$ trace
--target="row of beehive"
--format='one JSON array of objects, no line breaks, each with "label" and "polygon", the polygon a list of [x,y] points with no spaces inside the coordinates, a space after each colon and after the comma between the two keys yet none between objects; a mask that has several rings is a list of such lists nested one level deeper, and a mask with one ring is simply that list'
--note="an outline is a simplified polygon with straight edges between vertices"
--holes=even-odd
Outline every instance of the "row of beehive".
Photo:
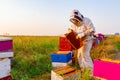
[{"label": "row of beehive", "polygon": [[68,65],[69,64],[73,63],[72,62],[72,54],[73,56],[72,48],[70,44],[66,38],[64,37],[60,37],[59,42],[59,51],[52,54],[51,57],[51,58],[53,69],[51,72],[51,80],[78,80],[78,78],[80,78],[80,74],[81,76],[80,71],[81,70],[78,70]]},{"label": "row of beehive", "polygon": [[72,56],[73,52],[71,50],[72,47],[71,46],[67,39],[64,37],[60,37],[59,40],[59,51],[52,54],[51,56],[52,66],[55,67],[61,67],[65,66],[70,63],[72,62]]},{"label": "row of beehive", "polygon": [[14,55],[13,50],[13,44],[12,46],[13,41],[12,38],[4,37],[0,37],[0,80],[12,80],[11,73],[10,75],[11,69],[11,61]]},{"label": "row of beehive", "polygon": [[[53,69],[51,72],[51,80],[78,80],[80,79],[82,74],[81,74],[80,70],[74,68],[68,65],[69,64],[73,62],[72,58],[73,52],[72,53],[73,48],[72,47],[68,41],[65,37],[60,37],[59,42],[59,51],[52,54],[51,57],[51,58]],[[97,76],[98,76],[96,72],[98,68],[96,70],[96,64],[94,64],[95,69],[94,70],[94,74],[93,76],[94,80],[108,80],[100,77],[102,76],[96,77]],[[98,73],[99,75],[99,72]]]}]

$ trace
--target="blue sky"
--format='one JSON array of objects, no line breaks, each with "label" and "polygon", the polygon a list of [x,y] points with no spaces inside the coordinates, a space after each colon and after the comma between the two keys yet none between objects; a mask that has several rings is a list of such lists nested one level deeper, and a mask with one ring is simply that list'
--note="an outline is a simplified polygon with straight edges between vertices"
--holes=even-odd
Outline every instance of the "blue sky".
[{"label": "blue sky", "polygon": [[68,28],[71,24],[69,21],[70,12],[74,9],[78,9],[84,16],[89,17],[92,21],[96,29],[96,33],[111,34],[113,34],[117,32],[120,32],[120,9],[120,0],[0,0],[0,35],[7,33],[8,33],[12,35],[60,35],[66,33]]}]

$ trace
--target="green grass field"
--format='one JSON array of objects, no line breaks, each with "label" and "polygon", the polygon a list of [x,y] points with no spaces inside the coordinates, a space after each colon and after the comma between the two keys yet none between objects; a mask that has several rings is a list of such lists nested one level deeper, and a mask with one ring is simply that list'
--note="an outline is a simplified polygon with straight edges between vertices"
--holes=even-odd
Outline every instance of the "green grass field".
[{"label": "green grass field", "polygon": [[17,37],[13,37],[14,41],[13,40],[14,46],[13,45],[14,49],[15,56],[13,60],[12,73],[13,78],[16,80],[50,80],[50,73],[51,69],[52,69],[50,56],[52,52],[56,52],[58,49],[58,39],[60,38],[56,37],[44,37],[32,36],[30,37],[24,36],[19,37],[21,36]]},{"label": "green grass field", "polygon": [[[15,55],[13,60],[12,69],[12,74],[13,80],[50,80],[51,75],[50,73],[52,69],[50,56],[51,56],[52,53],[58,51],[59,43],[59,37],[55,36],[50,36],[52,37],[46,36],[13,36],[13,50]],[[98,59],[106,56],[107,54],[107,57],[111,58],[114,56],[111,54],[118,52],[120,49],[120,36],[116,36],[116,37],[113,36],[107,39],[97,47],[92,49],[91,54],[92,57],[94,61],[94,59]],[[85,78],[82,80],[89,80],[89,75],[88,77],[89,72],[87,71],[86,71],[83,78]]]}]

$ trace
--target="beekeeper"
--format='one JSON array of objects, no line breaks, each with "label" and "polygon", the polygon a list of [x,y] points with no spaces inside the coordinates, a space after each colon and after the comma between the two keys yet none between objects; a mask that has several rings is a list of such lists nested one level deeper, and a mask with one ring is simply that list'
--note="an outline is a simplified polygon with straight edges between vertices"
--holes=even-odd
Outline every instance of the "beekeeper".
[{"label": "beekeeper", "polygon": [[93,40],[93,34],[95,33],[95,29],[93,24],[89,18],[85,17],[77,10],[73,10],[71,13],[70,18],[70,22],[72,22],[71,28],[75,33],[76,31],[77,37],[78,38],[83,38],[84,36],[83,45],[82,47],[78,49],[77,54],[77,58],[81,69],[84,70],[87,68],[89,68],[91,71],[91,75],[93,72],[93,64],[92,60],[90,56],[90,51],[92,46]]}]

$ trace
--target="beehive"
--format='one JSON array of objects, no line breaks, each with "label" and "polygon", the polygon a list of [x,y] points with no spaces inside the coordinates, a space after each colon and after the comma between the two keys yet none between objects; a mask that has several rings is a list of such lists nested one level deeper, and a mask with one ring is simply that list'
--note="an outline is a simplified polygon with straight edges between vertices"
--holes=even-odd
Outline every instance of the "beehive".
[{"label": "beehive", "polygon": [[[94,76],[96,76],[104,78],[108,80],[120,80],[120,72],[119,74],[120,70],[120,65],[118,60],[117,62],[113,60],[109,60],[103,59],[101,60],[94,60]],[[104,62],[104,60],[105,60],[105,61]]]},{"label": "beehive", "polygon": [[13,43],[13,39],[8,37],[0,37],[0,80],[12,80],[11,75],[10,77],[11,67],[11,63],[13,62],[11,62],[14,55],[13,51],[12,53],[13,48],[13,44],[11,43]]},{"label": "beehive", "polygon": [[1,80],[12,80],[12,76],[10,75],[8,76],[7,76],[3,78],[0,79]]},{"label": "beehive", "polygon": [[60,51],[53,53],[51,56],[52,66],[55,67],[60,67],[65,66],[71,63],[72,63],[72,52],[70,51]]},{"label": "beehive", "polygon": [[70,51],[60,51],[53,53],[51,56],[52,62],[65,62],[65,63],[70,61],[72,58],[72,52]]},{"label": "beehive", "polygon": [[71,32],[67,34],[66,33],[66,37],[67,39],[74,49],[78,49],[83,45],[82,40],[83,39],[77,38],[76,37],[76,33],[72,31],[73,32]]},{"label": "beehive", "polygon": [[64,66],[66,67],[59,68],[51,71],[51,80],[76,80],[80,79],[81,75],[80,70],[78,70],[74,68],[69,66]]},{"label": "beehive", "polygon": [[69,60],[71,61],[64,63],[66,62],[52,62],[52,65],[54,68],[66,66],[72,63],[72,60]]},{"label": "beehive", "polygon": [[7,58],[15,56],[14,55],[12,51],[8,52],[0,52],[0,58]]},{"label": "beehive", "polygon": [[59,51],[71,51],[72,50],[72,46],[71,45],[67,39],[66,37],[59,37]]},{"label": "beehive", "polygon": [[8,58],[4,58],[6,59],[0,59],[0,79],[5,77],[9,75],[10,75],[11,70],[11,66],[10,59]]},{"label": "beehive", "polygon": [[5,51],[11,51],[13,46],[12,43],[12,41],[13,43],[12,38],[6,37],[0,37],[0,52]]}]

